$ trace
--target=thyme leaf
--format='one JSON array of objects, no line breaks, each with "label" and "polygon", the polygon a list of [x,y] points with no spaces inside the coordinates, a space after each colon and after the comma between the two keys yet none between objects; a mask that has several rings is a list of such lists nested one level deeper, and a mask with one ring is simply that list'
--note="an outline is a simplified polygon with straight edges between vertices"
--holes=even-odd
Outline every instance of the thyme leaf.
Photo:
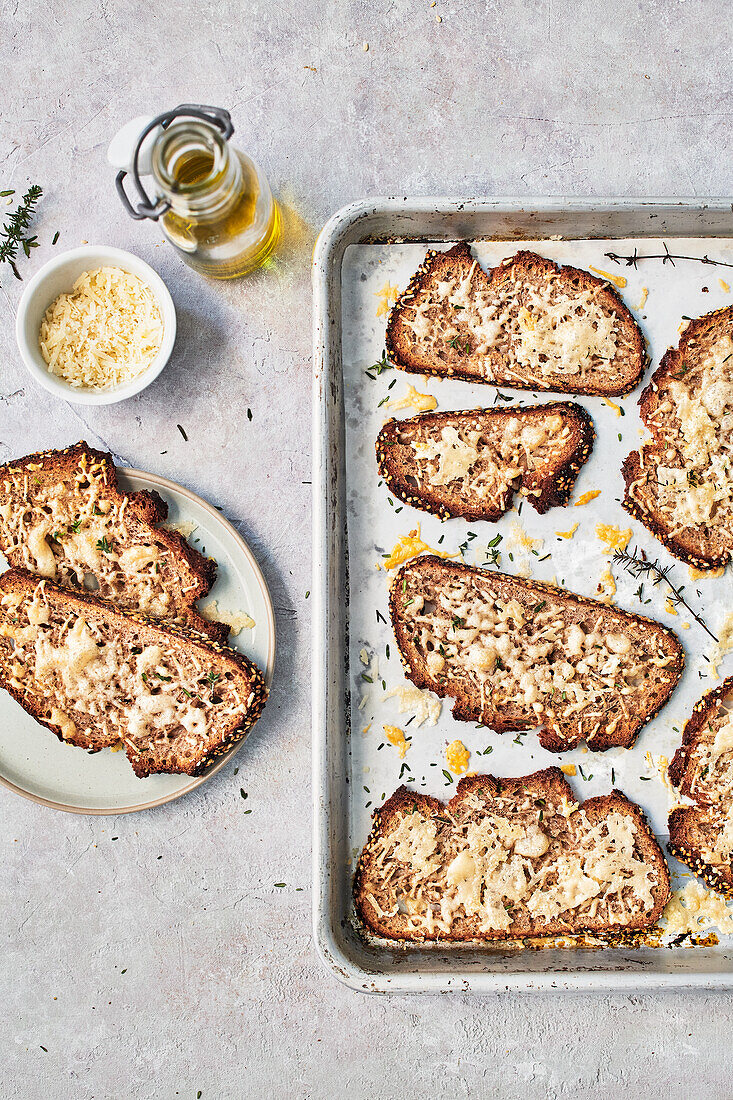
[{"label": "thyme leaf", "polygon": [[[700,614],[695,611],[683,596],[683,587],[677,587],[669,577],[675,566],[662,567],[657,560],[648,560],[643,550],[639,554],[635,546],[632,554],[625,550],[616,550],[613,555],[613,562],[619,565],[635,579],[650,578],[655,586],[661,583],[666,584],[672,594],[672,602],[676,605],[683,605],[693,618],[715,642],[720,642],[717,637],[709,628]],[[642,591],[640,586],[637,595]]]}]

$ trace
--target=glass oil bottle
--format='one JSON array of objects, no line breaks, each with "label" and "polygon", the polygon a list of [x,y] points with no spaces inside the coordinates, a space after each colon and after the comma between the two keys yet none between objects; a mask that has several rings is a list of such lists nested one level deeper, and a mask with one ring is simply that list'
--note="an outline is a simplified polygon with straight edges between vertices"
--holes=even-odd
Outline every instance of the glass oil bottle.
[{"label": "glass oil bottle", "polygon": [[[228,143],[233,129],[228,113],[218,108],[185,105],[151,120],[135,119],[114,140],[107,155],[114,164],[130,163],[117,174],[117,189],[128,212],[136,219],[151,218],[158,221],[165,235],[189,266],[204,275],[225,280],[245,275],[266,263],[276,246],[281,232],[280,214],[266,178],[253,160]],[[142,201],[134,208],[124,190],[124,179],[129,172]],[[151,176],[156,198],[151,201],[140,180],[142,175]],[[137,134],[133,148],[131,128]]]}]

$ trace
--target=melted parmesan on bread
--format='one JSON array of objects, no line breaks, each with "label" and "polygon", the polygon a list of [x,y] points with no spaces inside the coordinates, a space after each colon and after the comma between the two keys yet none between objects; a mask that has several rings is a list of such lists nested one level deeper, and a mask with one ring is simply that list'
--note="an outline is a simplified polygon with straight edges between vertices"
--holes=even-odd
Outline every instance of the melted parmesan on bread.
[{"label": "melted parmesan on bread", "polygon": [[557,402],[542,406],[431,413],[400,421],[390,419],[381,430],[375,446],[380,473],[391,491],[405,502],[443,517],[462,516],[472,519],[497,519],[510,507],[515,491],[525,496],[540,513],[567,502],[579,470],[592,450],[594,434],[591,417],[577,404]]},{"label": "melted parmesan on bread", "polygon": [[562,267],[531,252],[520,252],[489,272],[484,272],[466,244],[459,244],[445,253],[430,252],[391,312],[387,333],[387,352],[398,367],[411,371],[526,388],[607,395],[625,394],[638,383],[645,361],[642,337],[632,316],[609,282],[574,268]]},{"label": "melted parmesan on bread", "polygon": [[733,553],[733,306],[690,322],[684,330],[678,348],[668,350],[640,400],[641,416],[653,439],[627,457],[623,467],[626,483],[625,508],[662,540],[675,556],[700,569],[713,569],[730,560]]},{"label": "melted parmesan on bread", "polygon": [[684,730],[682,746],[678,750],[668,770],[670,781],[695,804],[675,807],[669,815],[670,850],[691,867],[710,885],[733,897],[733,677],[730,677],[696,704]]},{"label": "melted parmesan on bread", "polygon": [[94,597],[75,594],[21,570],[12,569],[0,576],[0,682],[29,713],[53,730],[63,741],[93,751],[122,743],[137,776],[158,772],[197,774],[212,759],[241,737],[262,710],[266,693],[262,673],[246,658],[213,642],[125,613]]},{"label": "melted parmesan on bread", "polygon": [[376,814],[372,831],[358,863],[354,891],[357,913],[376,934],[403,940],[484,939],[589,932],[608,934],[648,928],[658,919],[669,895],[669,880],[664,859],[639,809],[617,792],[579,805],[559,769],[551,768],[524,778],[500,780],[488,775],[461,779],[455,796],[447,805],[401,787]]},{"label": "melted parmesan on bread", "polygon": [[395,635],[408,675],[418,686],[455,699],[453,715],[460,719],[481,723],[500,731],[539,728],[540,743],[551,751],[564,751],[584,740],[594,749],[631,745],[642,725],[663,706],[680,677],[684,659],[681,645],[672,631],[656,623],[548,585],[423,556],[406,564],[397,575],[391,588],[390,607]]}]

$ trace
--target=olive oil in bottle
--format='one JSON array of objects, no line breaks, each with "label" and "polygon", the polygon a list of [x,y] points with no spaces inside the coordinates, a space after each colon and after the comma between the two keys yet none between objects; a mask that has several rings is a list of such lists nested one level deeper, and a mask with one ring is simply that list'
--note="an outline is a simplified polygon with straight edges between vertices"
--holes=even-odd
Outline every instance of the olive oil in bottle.
[{"label": "olive oil in bottle", "polygon": [[[143,203],[133,209],[121,185],[127,172],[118,173],[117,190],[132,217],[158,220],[167,239],[180,253],[187,264],[204,275],[224,279],[240,277],[263,265],[276,247],[280,234],[280,215],[267,180],[254,161],[228,143],[232,128],[228,114],[220,109],[184,105],[149,122],[137,139],[130,170]],[[138,175],[152,174],[156,193],[155,204],[148,199]],[[123,130],[115,141],[121,141]]]}]

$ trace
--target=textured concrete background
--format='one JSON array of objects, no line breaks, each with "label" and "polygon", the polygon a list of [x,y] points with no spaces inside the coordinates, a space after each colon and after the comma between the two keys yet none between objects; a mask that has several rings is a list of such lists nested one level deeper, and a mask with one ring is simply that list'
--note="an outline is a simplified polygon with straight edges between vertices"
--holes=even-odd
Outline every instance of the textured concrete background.
[{"label": "textured concrete background", "polygon": [[[621,2],[406,0],[364,2],[171,0],[165,5],[107,0],[0,0],[3,104],[0,120],[0,189],[38,181],[46,190],[36,226],[42,246],[20,267],[27,276],[52,254],[51,237],[60,230],[59,250],[87,240],[128,247],[148,259],[170,284],[179,312],[180,334],[173,362],[155,386],[121,406],[97,411],[58,403],[28,380],[16,351],[11,324],[22,284],[0,277],[0,459],[84,437],[136,465],[179,480],[224,509],[253,546],[266,572],[278,614],[280,652],[275,691],[265,716],[237,762],[188,799],[160,810],[115,820],[60,815],[5,793],[0,799],[2,961],[0,965],[0,1096],[37,1098],[197,1097],[606,1096],[730,1097],[732,996],[367,997],[347,991],[319,966],[310,936],[309,642],[308,637],[310,254],[316,232],[336,207],[374,193],[721,195],[730,191],[730,6],[724,0]],[[104,157],[107,139],[122,121],[186,100],[216,103],[232,109],[239,143],[258,157],[286,205],[288,236],[274,271],[228,286],[206,283],[181,265],[151,225],[136,225],[122,213]]]}]

